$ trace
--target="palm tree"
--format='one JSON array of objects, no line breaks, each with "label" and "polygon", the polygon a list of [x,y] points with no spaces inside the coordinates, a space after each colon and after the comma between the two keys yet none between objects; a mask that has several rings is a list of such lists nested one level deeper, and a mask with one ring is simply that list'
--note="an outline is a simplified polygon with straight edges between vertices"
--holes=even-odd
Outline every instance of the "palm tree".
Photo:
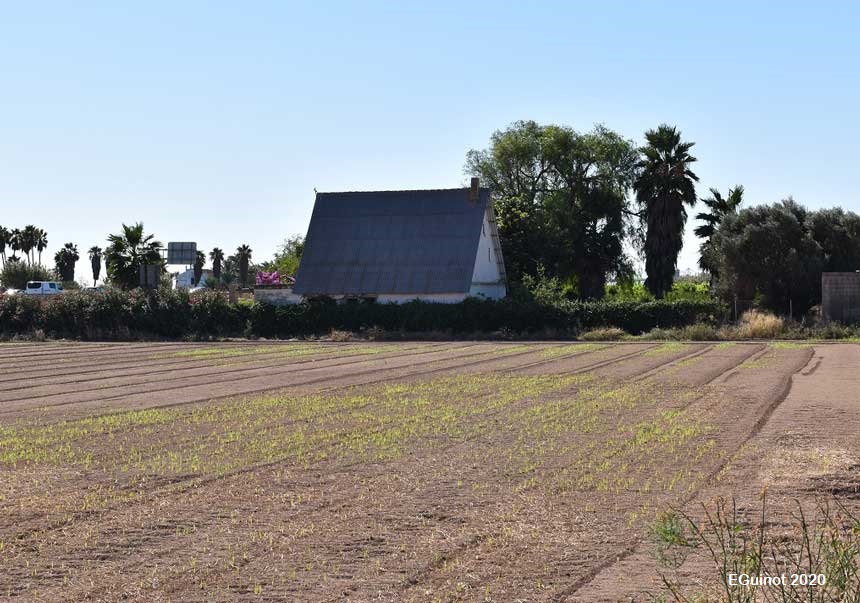
[{"label": "palm tree", "polygon": [[222,263],[224,259],[224,251],[216,247],[209,253],[209,257],[212,262],[212,272],[215,280],[220,283],[222,270]]},{"label": "palm tree", "polygon": [[47,233],[43,229],[39,228],[36,233],[35,245],[38,252],[38,263],[41,264],[41,257],[42,253],[46,248],[48,244]]},{"label": "palm tree", "polygon": [[98,281],[100,275],[102,255],[103,250],[98,246],[94,246],[89,249],[88,254],[91,263],[93,278],[93,284],[95,285]]},{"label": "palm tree", "polygon": [[723,198],[719,191],[714,188],[710,189],[711,197],[700,199],[710,211],[698,213],[695,218],[704,222],[695,228],[695,233],[697,237],[704,239],[700,246],[700,253],[699,266],[710,274],[712,283],[718,274],[719,267],[717,259],[714,257],[712,239],[714,234],[725,216],[731,214],[736,213],[743,200],[744,187],[739,185],[729,191],[727,197]]},{"label": "palm tree", "polygon": [[10,240],[10,246],[13,251],[13,256],[17,258],[17,254],[15,252],[22,250],[22,234],[20,230],[16,228],[11,231]]},{"label": "palm tree", "polygon": [[154,235],[145,235],[142,222],[132,226],[122,225],[122,233],[108,236],[109,245],[104,254],[108,277],[115,284],[126,289],[136,288],[139,284],[139,266],[147,264],[164,265],[160,250],[162,243],[154,239]]},{"label": "palm tree", "polygon": [[245,287],[247,286],[247,280],[250,260],[252,255],[252,250],[246,243],[237,248],[237,257],[239,265],[239,274],[240,286]]},{"label": "palm tree", "polygon": [[206,257],[206,253],[197,250],[193,267],[194,275],[194,285],[199,285],[202,278],[203,268],[205,264]]},{"label": "palm tree", "polygon": [[32,264],[35,258],[33,257],[32,252],[37,244],[37,236],[38,230],[33,224],[25,226],[25,227],[21,232],[21,250],[27,259],[28,263]]},{"label": "palm tree", "polygon": [[80,259],[78,252],[77,246],[72,243],[66,243],[63,248],[57,251],[55,255],[56,270],[59,275],[61,280],[65,282],[70,282],[74,280],[74,271],[76,262]]},{"label": "palm tree", "polygon": [[0,258],[4,267],[6,262],[6,249],[11,243],[11,232],[7,228],[0,226]]},{"label": "palm tree", "polygon": [[683,236],[687,215],[685,205],[694,206],[696,201],[695,184],[699,179],[688,166],[697,160],[688,153],[694,143],[681,141],[681,133],[676,128],[663,124],[655,130],[649,130],[645,135],[648,144],[640,150],[644,156],[639,165],[641,172],[634,185],[642,219],[647,225],[644,249],[646,258],[646,287],[656,298],[661,298],[671,289],[678,256],[683,244]]}]

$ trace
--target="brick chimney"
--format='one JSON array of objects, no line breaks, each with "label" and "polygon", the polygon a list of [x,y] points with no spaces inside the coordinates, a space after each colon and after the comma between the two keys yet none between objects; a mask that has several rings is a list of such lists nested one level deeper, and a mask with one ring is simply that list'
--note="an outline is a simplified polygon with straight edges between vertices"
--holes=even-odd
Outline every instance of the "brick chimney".
[{"label": "brick chimney", "polygon": [[480,190],[479,178],[473,177],[471,179],[469,195],[469,201],[476,204],[479,202]]}]

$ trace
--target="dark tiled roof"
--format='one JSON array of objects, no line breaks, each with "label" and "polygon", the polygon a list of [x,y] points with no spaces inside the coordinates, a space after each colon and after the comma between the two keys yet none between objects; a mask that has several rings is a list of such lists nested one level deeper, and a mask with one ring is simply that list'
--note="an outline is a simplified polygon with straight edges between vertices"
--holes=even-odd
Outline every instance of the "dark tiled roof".
[{"label": "dark tiled roof", "polygon": [[345,295],[469,293],[484,213],[489,201],[489,190],[481,188],[478,203],[469,201],[469,188],[439,190],[321,193],[317,196],[293,292],[304,295]]}]

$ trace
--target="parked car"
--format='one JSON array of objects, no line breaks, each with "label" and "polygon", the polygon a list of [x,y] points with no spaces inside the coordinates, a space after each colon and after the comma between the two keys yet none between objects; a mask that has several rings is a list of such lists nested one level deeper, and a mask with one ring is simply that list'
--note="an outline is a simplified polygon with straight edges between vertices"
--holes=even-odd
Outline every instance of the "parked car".
[{"label": "parked car", "polygon": [[29,281],[24,289],[19,292],[24,295],[47,296],[61,294],[64,292],[62,283],[49,281]]}]

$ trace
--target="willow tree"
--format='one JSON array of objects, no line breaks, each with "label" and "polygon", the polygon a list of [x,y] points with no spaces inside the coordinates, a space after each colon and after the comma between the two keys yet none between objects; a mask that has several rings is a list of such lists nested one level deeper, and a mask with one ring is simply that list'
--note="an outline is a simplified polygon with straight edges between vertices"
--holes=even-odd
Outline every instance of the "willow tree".
[{"label": "willow tree", "polygon": [[584,134],[566,126],[542,125],[529,121],[515,123],[507,130],[494,133],[488,150],[470,152],[467,157],[466,171],[490,187],[497,214],[504,257],[508,274],[515,283],[524,276],[541,274],[564,281],[582,298],[599,298],[604,295],[606,279],[611,275],[624,275],[630,271],[630,263],[624,252],[625,222],[632,213],[628,207],[627,191],[632,183],[638,156],[634,144],[608,128],[599,125]]}]

